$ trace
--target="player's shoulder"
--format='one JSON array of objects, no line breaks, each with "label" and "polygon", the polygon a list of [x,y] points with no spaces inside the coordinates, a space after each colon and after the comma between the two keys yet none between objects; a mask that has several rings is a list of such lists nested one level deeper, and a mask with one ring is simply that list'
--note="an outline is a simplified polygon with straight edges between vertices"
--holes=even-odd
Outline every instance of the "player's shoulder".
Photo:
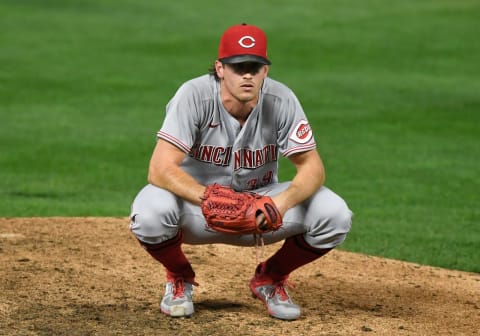
[{"label": "player's shoulder", "polygon": [[194,78],[188,80],[182,84],[181,89],[193,91],[197,93],[204,93],[204,94],[213,92],[215,88],[215,79],[212,75],[208,74],[205,74],[198,77]]},{"label": "player's shoulder", "polygon": [[167,104],[167,109],[178,104],[185,104],[188,106],[194,106],[198,107],[203,106],[210,106],[214,103],[216,95],[215,82],[214,78],[208,74],[185,81],[181,84]]},{"label": "player's shoulder", "polygon": [[208,85],[216,80],[214,78],[212,75],[208,74],[204,74],[197,77],[188,80],[184,83],[186,84],[198,86]]},{"label": "player's shoulder", "polygon": [[267,77],[264,81],[262,90],[265,95],[269,95],[277,97],[287,97],[291,95],[293,96],[294,94],[291,88],[289,87],[284,83],[277,80],[270,78],[272,77]]}]

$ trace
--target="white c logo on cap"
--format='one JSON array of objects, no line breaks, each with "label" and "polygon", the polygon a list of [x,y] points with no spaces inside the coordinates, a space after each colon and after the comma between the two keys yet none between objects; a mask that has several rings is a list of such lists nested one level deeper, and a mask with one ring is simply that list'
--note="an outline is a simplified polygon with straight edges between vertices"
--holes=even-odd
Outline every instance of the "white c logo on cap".
[{"label": "white c logo on cap", "polygon": [[251,48],[255,46],[256,42],[254,38],[250,36],[243,36],[238,42],[240,46],[241,46],[244,48]]}]

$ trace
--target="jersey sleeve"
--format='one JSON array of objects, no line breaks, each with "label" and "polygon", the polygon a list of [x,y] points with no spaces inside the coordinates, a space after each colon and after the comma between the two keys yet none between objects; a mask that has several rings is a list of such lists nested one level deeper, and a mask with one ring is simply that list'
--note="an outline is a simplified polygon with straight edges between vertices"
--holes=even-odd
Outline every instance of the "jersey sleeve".
[{"label": "jersey sleeve", "polygon": [[278,130],[278,144],[280,152],[283,156],[287,157],[293,154],[308,151],[316,148],[316,143],[314,138],[312,129],[303,109],[298,99],[294,93],[288,89],[288,93],[280,100],[279,113],[280,120]]},{"label": "jersey sleeve", "polygon": [[199,94],[191,83],[187,82],[182,85],[168,103],[166,107],[166,114],[161,128],[157,133],[157,138],[166,140],[185,152],[189,152],[195,141],[201,122],[200,113],[202,101],[199,96]]}]

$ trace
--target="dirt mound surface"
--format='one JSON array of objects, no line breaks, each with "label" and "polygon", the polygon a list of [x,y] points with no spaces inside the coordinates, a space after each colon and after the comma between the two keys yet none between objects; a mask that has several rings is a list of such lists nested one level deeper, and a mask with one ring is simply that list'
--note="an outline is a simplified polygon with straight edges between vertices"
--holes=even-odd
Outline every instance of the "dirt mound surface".
[{"label": "dirt mound surface", "polygon": [[[161,314],[158,304],[164,289],[164,270],[139,245],[129,231],[127,218],[56,218],[0,218],[0,335],[230,335],[392,335],[476,335],[480,324],[480,274],[454,271],[362,255],[336,250],[322,258],[294,272],[289,279],[296,285],[290,292],[295,301],[302,307],[302,316],[298,321],[287,322],[270,318],[261,302],[251,297],[248,284],[256,264],[256,252],[254,248],[243,248],[224,245],[183,246],[194,267],[200,286],[195,289],[194,303],[196,312],[191,318],[174,319]],[[271,255],[280,245],[265,246],[262,260]]]}]

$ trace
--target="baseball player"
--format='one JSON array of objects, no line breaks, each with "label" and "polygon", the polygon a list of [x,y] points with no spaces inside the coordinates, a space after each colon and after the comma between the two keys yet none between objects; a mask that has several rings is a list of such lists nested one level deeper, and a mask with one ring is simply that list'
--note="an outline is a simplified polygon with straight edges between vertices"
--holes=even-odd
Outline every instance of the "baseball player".
[{"label": "baseball player", "polygon": [[[239,192],[249,191],[271,197],[283,220],[280,229],[261,235],[265,245],[283,241],[282,247],[268,259],[258,264],[249,284],[252,293],[264,303],[270,315],[278,319],[293,320],[300,316],[301,308],[290,299],[287,287],[287,280],[290,273],[322,256],[343,242],[350,229],[352,213],[342,198],[323,185],[325,178],[324,166],[317,151],[312,129],[297,97],[287,86],[268,77],[270,61],[267,55],[267,38],[263,30],[253,25],[239,24],[228,28],[221,37],[218,52],[218,56],[208,74],[186,81],[177,91],[167,105],[165,118],[157,136],[157,142],[149,164],[148,183],[137,195],[131,207],[131,230],[145,250],[166,268],[166,288],[161,304],[162,312],[173,317],[191,316],[194,312],[192,294],[197,284],[193,267],[182,250],[182,244],[209,244],[220,243],[241,246],[256,246],[259,236],[248,234],[227,234],[209,229],[201,207],[206,188],[213,184],[228,186]],[[278,182],[278,160],[280,155],[290,159],[297,171],[291,182]],[[258,224],[262,224],[263,216],[259,215]]]}]

